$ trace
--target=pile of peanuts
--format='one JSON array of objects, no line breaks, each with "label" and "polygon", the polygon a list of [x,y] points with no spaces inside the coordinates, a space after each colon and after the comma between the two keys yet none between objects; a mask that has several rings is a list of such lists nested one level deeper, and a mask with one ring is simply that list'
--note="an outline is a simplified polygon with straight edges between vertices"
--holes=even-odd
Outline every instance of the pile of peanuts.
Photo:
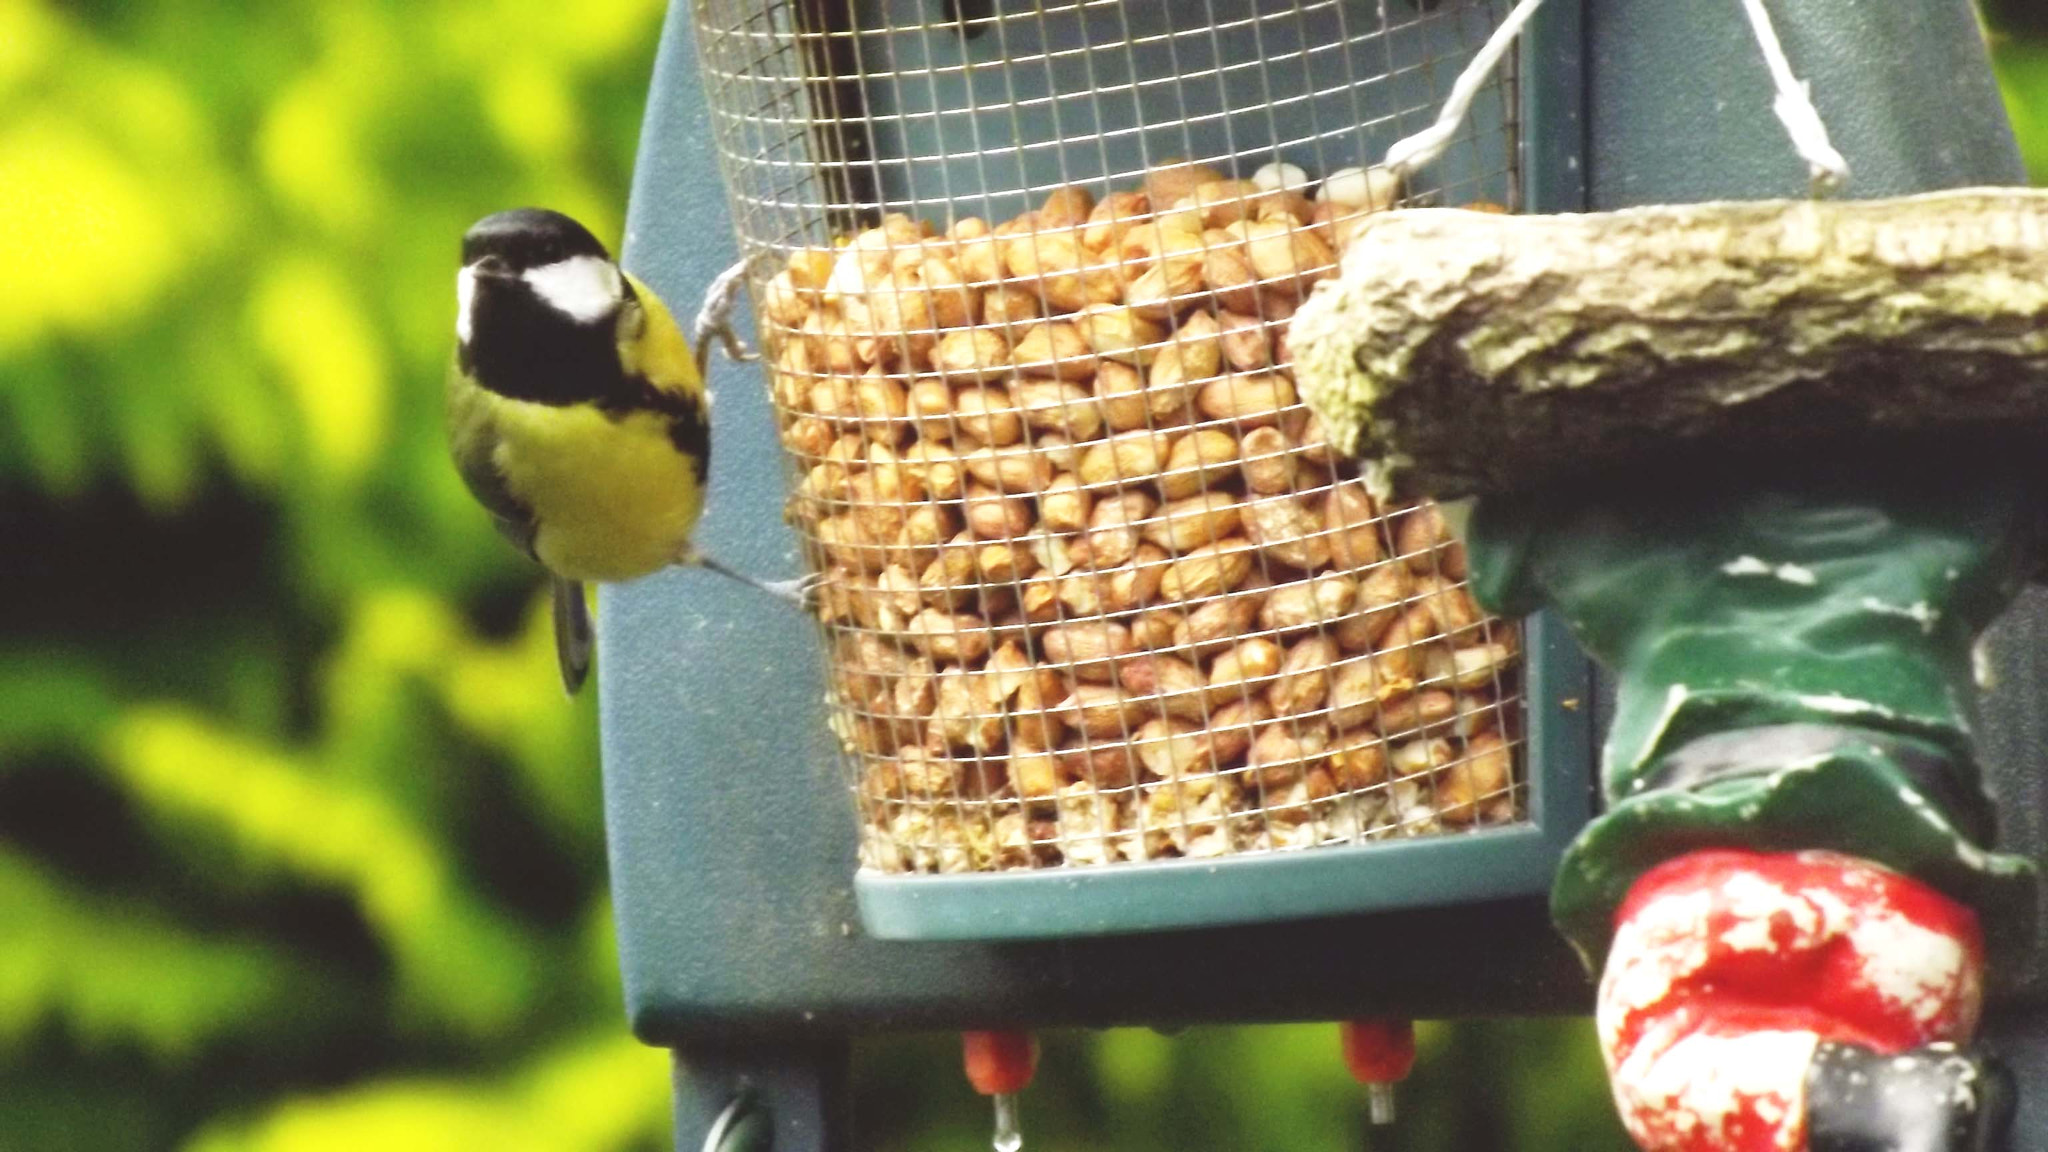
[{"label": "pile of peanuts", "polygon": [[828,249],[798,249],[758,295],[783,443],[799,468],[788,510],[823,573],[833,727],[856,764],[864,865],[887,871],[978,871],[1238,853],[1439,832],[1520,818],[1518,632],[1479,614],[1464,586],[1464,554],[1433,505],[1381,509],[1299,400],[1289,371],[1288,320],[1350,236],[1399,191],[1376,169],[1334,173],[1311,198],[1299,169],[1271,165],[1249,181],[1186,162],[1150,170],[1141,188],[1097,199],[1078,185],[1055,189],[1037,210],[997,226],[966,217],[942,233],[899,214]]}]

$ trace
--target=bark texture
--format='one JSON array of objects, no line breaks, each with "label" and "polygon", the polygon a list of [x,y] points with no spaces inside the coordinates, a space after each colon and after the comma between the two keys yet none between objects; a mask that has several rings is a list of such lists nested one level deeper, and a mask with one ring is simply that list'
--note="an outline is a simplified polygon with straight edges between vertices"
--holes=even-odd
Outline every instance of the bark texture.
[{"label": "bark texture", "polygon": [[1834,449],[1878,433],[2048,429],[2048,189],[1969,189],[1885,200],[1725,202],[1563,216],[1504,216],[1445,209],[1402,210],[1380,216],[1347,250],[1340,276],[1321,284],[1294,319],[1290,337],[1299,387],[1341,449],[1380,461],[1382,476],[1446,499],[1589,475],[1691,446],[1809,452]]}]

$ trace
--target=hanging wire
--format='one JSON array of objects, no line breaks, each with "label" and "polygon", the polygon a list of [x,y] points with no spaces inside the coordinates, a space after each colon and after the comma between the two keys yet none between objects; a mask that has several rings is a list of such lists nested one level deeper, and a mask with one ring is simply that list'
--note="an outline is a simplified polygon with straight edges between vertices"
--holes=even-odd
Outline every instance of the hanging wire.
[{"label": "hanging wire", "polygon": [[1742,0],[1776,90],[1772,109],[1785,128],[1797,153],[1808,163],[1812,193],[1817,197],[1832,194],[1846,184],[1850,174],[1846,159],[1832,146],[1827,129],[1811,99],[1810,85],[1796,78],[1762,0]]},{"label": "hanging wire", "polygon": [[1542,0],[1520,0],[1456,79],[1437,119],[1428,129],[1399,141],[1389,149],[1382,162],[1383,166],[1403,177],[1435,161],[1450,145],[1469,112],[1473,101],[1481,92],[1524,26],[1540,7]]},{"label": "hanging wire", "polygon": [[[1816,198],[1832,194],[1846,184],[1850,174],[1846,159],[1832,145],[1826,127],[1811,99],[1810,84],[1796,79],[1763,0],[1741,0],[1775,87],[1773,108],[1798,155],[1809,165],[1810,191]],[[1524,27],[1540,7],[1543,0],[1521,0],[1458,77],[1435,122],[1429,128],[1396,142],[1386,153],[1382,165],[1403,177],[1434,162],[1443,154],[1469,112],[1472,103]]]}]

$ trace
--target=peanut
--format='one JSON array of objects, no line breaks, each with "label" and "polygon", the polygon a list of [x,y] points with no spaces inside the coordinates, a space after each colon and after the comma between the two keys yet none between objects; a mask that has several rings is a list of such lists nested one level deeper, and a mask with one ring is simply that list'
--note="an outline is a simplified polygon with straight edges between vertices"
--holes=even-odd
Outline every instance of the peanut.
[{"label": "peanut", "polygon": [[986,655],[989,649],[989,637],[986,622],[977,615],[962,613],[947,613],[933,609],[926,609],[916,614],[903,629],[930,658],[958,663],[971,663]]},{"label": "peanut", "polygon": [[1265,495],[1274,495],[1291,492],[1296,482],[1297,460],[1287,435],[1278,428],[1269,426],[1254,429],[1246,434],[1242,443],[1243,471],[1247,486],[1252,492]]},{"label": "peanut", "polygon": [[932,369],[947,379],[955,381],[984,381],[1002,378],[1009,370],[1010,347],[1001,332],[991,328],[979,327],[948,332],[937,340],[930,357]]},{"label": "peanut", "polygon": [[1201,213],[1205,228],[1220,228],[1233,224],[1244,218],[1263,191],[1253,180],[1216,180],[1194,188],[1186,199]]},{"label": "peanut", "polygon": [[1454,580],[1463,580],[1466,575],[1466,560],[1464,546],[1455,539],[1435,502],[1426,501],[1403,516],[1396,536],[1398,553],[1417,574],[1439,573]]},{"label": "peanut", "polygon": [[1170,500],[1186,499],[1199,493],[1235,469],[1239,462],[1240,444],[1229,432],[1211,427],[1188,431],[1174,440],[1165,462],[1165,469],[1158,479],[1159,490]]},{"label": "peanut", "polygon": [[1076,318],[1076,323],[1090,348],[1101,357],[1141,366],[1149,363],[1166,331],[1159,321],[1146,317],[1130,307],[1113,304],[1099,304],[1083,309]]},{"label": "peanut", "polygon": [[1278,671],[1278,679],[1268,688],[1267,699],[1276,716],[1296,715],[1313,711],[1321,707],[1328,694],[1330,669],[1337,659],[1338,649],[1334,640],[1326,636],[1314,635],[1299,641],[1287,650],[1286,656]]},{"label": "peanut", "polygon": [[1279,586],[1267,598],[1259,617],[1262,626],[1273,631],[1289,631],[1332,624],[1349,613],[1357,598],[1358,584],[1350,577],[1340,572],[1324,572],[1307,581]]},{"label": "peanut", "polygon": [[1328,746],[1328,735],[1318,727],[1273,723],[1257,732],[1249,751],[1248,762],[1260,787],[1270,790],[1284,789],[1300,779],[1308,762],[1320,756]]},{"label": "peanut", "polygon": [[1244,520],[1247,533],[1267,555],[1283,563],[1306,571],[1323,567],[1330,560],[1330,550],[1319,519],[1293,496],[1275,496],[1248,501],[1244,506]]},{"label": "peanut", "polygon": [[999,245],[986,221],[975,217],[966,217],[957,221],[947,234],[952,242],[958,266],[964,279],[971,283],[985,285],[1000,280],[1002,273]]},{"label": "peanut", "polygon": [[1104,414],[1086,389],[1071,383],[1051,381],[1019,381],[1012,390],[1014,401],[1030,428],[1066,435],[1076,441],[1093,440],[1103,431]]},{"label": "peanut", "polygon": [[1114,432],[1124,432],[1148,427],[1149,399],[1144,378],[1137,370],[1128,365],[1113,361],[1105,361],[1100,364],[1094,383],[1095,396],[1102,409],[1107,427]]},{"label": "peanut", "polygon": [[1079,531],[1087,525],[1091,512],[1093,497],[1074,474],[1066,473],[1054,477],[1040,498],[1040,516],[1046,527],[1055,532],[1070,533]]},{"label": "peanut", "polygon": [[985,446],[970,450],[961,456],[962,465],[974,479],[987,486],[1009,493],[1036,493],[1048,486],[1052,478],[1052,466],[1041,454],[1024,445],[1001,448]]},{"label": "peanut", "polygon": [[1007,760],[1007,771],[1011,786],[1019,797],[1026,799],[1044,799],[1056,796],[1064,782],[1057,757],[1035,746],[1023,745],[1012,750]]},{"label": "peanut", "polygon": [[1136,647],[1147,650],[1165,649],[1175,644],[1175,633],[1185,620],[1184,614],[1172,609],[1151,609],[1141,614],[1131,626],[1133,642]]},{"label": "peanut", "polygon": [[1189,315],[1153,360],[1147,376],[1150,393],[1149,408],[1156,423],[1165,424],[1182,418],[1199,388],[1216,377],[1221,367],[1220,329],[1210,313],[1197,311]]},{"label": "peanut", "polygon": [[953,434],[953,391],[945,380],[929,377],[916,379],[908,390],[906,404],[907,414],[917,429],[921,441],[949,439]]},{"label": "peanut", "polygon": [[963,491],[964,471],[957,453],[943,444],[921,439],[906,449],[902,458],[902,466],[905,472],[916,479],[934,499],[949,500],[959,497]]},{"label": "peanut", "polygon": [[1006,390],[993,386],[976,386],[960,389],[954,398],[955,426],[982,444],[999,447],[1015,444],[1022,436],[1022,421]]},{"label": "peanut", "polygon": [[1024,535],[1031,527],[1031,504],[1029,499],[1006,495],[995,488],[971,482],[965,489],[965,516],[969,531],[981,539],[1008,539]]},{"label": "peanut", "polygon": [[1166,438],[1148,429],[1141,428],[1117,434],[1104,441],[1097,442],[1084,451],[1078,470],[1080,481],[1091,488],[1127,483],[1142,483],[1158,473],[1167,455]]},{"label": "peanut", "polygon": [[1411,588],[1411,579],[1405,566],[1398,563],[1380,563],[1373,566],[1360,582],[1356,613],[1340,622],[1337,628],[1338,640],[1347,652],[1366,652],[1380,642],[1397,618]]},{"label": "peanut", "polygon": [[1164,506],[1158,517],[1147,524],[1144,531],[1145,538],[1170,554],[1184,554],[1202,545],[1222,540],[1236,532],[1240,521],[1239,502],[1227,493],[1209,492],[1174,501]]},{"label": "peanut", "polygon": [[1211,707],[1219,708],[1232,701],[1263,695],[1266,680],[1279,673],[1286,655],[1277,643],[1260,637],[1253,637],[1239,642],[1216,658],[1211,667],[1207,683],[1207,699]]},{"label": "peanut", "polygon": [[1045,321],[1026,328],[1012,350],[1012,362],[1023,375],[1076,380],[1084,379],[1096,371],[1097,359],[1080,329],[1067,321]]},{"label": "peanut", "polygon": [[1119,667],[1118,680],[1125,690],[1171,717],[1196,722],[1206,719],[1205,678],[1195,665],[1172,656],[1153,654],[1126,659]]},{"label": "peanut", "polygon": [[1261,698],[1226,703],[1212,714],[1209,725],[1211,748],[1215,762],[1220,766],[1228,766],[1246,755],[1250,747],[1255,729],[1273,719],[1270,709]]},{"label": "peanut", "polygon": [[1175,718],[1160,717],[1147,721],[1136,733],[1134,747],[1137,757],[1151,776],[1162,779],[1175,779],[1187,774],[1209,770],[1211,753],[1210,740],[1193,722]]},{"label": "peanut", "polygon": [[1270,343],[1265,323],[1259,317],[1256,308],[1249,308],[1242,312],[1227,310],[1219,313],[1218,320],[1222,330],[1219,342],[1224,361],[1235,371],[1243,373],[1255,372],[1270,367],[1273,363]]},{"label": "peanut", "polygon": [[812,417],[803,417],[791,422],[785,430],[782,437],[785,447],[793,453],[809,460],[816,460],[828,449],[834,438],[829,426],[822,420]]},{"label": "peanut", "polygon": [[1114,687],[1094,684],[1079,684],[1074,687],[1071,694],[1057,706],[1058,713],[1065,724],[1097,740],[1126,740],[1133,729],[1143,723],[1143,706]]},{"label": "peanut", "polygon": [[1204,261],[1192,255],[1176,255],[1160,260],[1132,281],[1125,298],[1131,310],[1154,322],[1169,320],[1195,304],[1205,284]]},{"label": "peanut", "polygon": [[[1468,745],[1463,758],[1445,767],[1436,777],[1436,798],[1440,816],[1446,823],[1464,825],[1479,821],[1483,813],[1495,819],[1512,818],[1512,759],[1509,748],[1497,735],[1475,737]],[[1503,801],[1497,807],[1505,810],[1505,816],[1489,811],[1488,800]]]},{"label": "peanut", "polygon": [[1091,515],[1087,532],[1075,551],[1078,562],[1097,569],[1111,568],[1124,563],[1135,555],[1141,538],[1139,525],[1150,517],[1156,505],[1152,497],[1140,489],[1105,496],[1096,505]]},{"label": "peanut", "polygon": [[1069,669],[1079,679],[1095,682],[1108,682],[1115,677],[1115,662],[1133,651],[1128,629],[1123,625],[1111,622],[1088,622],[1063,625],[1046,630],[1043,640],[1044,650],[1048,659]]},{"label": "peanut", "polygon": [[1327,535],[1331,561],[1338,567],[1350,569],[1360,568],[1379,562],[1384,552],[1380,526],[1374,502],[1360,481],[1347,480],[1332,487],[1322,502],[1322,524]]},{"label": "peanut", "polygon": [[1143,192],[1115,192],[1096,204],[1090,214],[1083,235],[1083,246],[1092,253],[1099,255],[1118,249],[1123,237],[1134,225],[1147,219],[1150,214],[1150,200]]},{"label": "peanut", "polygon": [[1254,373],[1222,377],[1202,386],[1197,397],[1197,408],[1209,419],[1234,421],[1238,426],[1246,428],[1277,424],[1283,412],[1296,403],[1296,394],[1293,384],[1286,377],[1273,373]]},{"label": "peanut", "polygon": [[1441,738],[1424,737],[1393,745],[1389,754],[1389,763],[1395,774],[1403,778],[1414,777],[1448,764],[1456,757],[1450,742]]},{"label": "peanut", "polygon": [[1508,643],[1495,642],[1447,650],[1433,647],[1424,655],[1424,677],[1433,682],[1446,682],[1460,689],[1474,689],[1491,686],[1513,662],[1515,651]]},{"label": "peanut", "polygon": [[1224,176],[1211,167],[1186,160],[1169,161],[1149,171],[1144,178],[1143,189],[1149,203],[1156,207],[1172,205],[1189,196],[1202,186],[1223,181]]},{"label": "peanut", "polygon": [[1334,666],[1331,674],[1328,707],[1331,722],[1341,730],[1369,723],[1383,709],[1382,687],[1377,668],[1369,658],[1353,657]]},{"label": "peanut", "polygon": [[1252,626],[1259,613],[1264,597],[1252,595],[1237,595],[1204,603],[1188,611],[1176,627],[1173,643],[1177,647],[1198,651],[1205,651],[1229,642]]},{"label": "peanut", "polygon": [[1458,700],[1446,691],[1431,689],[1405,693],[1382,703],[1376,728],[1388,737],[1408,735],[1437,727],[1454,718],[1458,710]]},{"label": "peanut", "polygon": [[1114,742],[1108,745],[1065,750],[1059,754],[1062,772],[1090,791],[1129,788],[1137,779],[1139,762],[1131,746]]},{"label": "peanut", "polygon": [[1231,312],[1255,312],[1258,307],[1257,273],[1243,250],[1235,247],[1212,248],[1203,254],[1202,272],[1203,282],[1220,307]]},{"label": "peanut", "polygon": [[1298,298],[1306,293],[1316,280],[1333,269],[1336,255],[1313,231],[1291,219],[1259,220],[1240,224],[1235,227],[1244,237],[1247,258],[1255,275],[1268,294],[1286,293]]},{"label": "peanut", "polygon": [[1149,604],[1157,595],[1169,558],[1166,552],[1149,543],[1141,543],[1130,562],[1102,573],[1098,585],[1101,606],[1104,611],[1116,613],[1129,612]]},{"label": "peanut", "polygon": [[940,608],[959,608],[972,602],[976,591],[976,570],[972,536],[963,534],[937,550],[935,556],[919,574],[919,589],[926,602]]},{"label": "peanut", "polygon": [[1199,600],[1236,589],[1250,575],[1253,563],[1253,550],[1249,541],[1241,537],[1231,538],[1196,548],[1168,567],[1160,586],[1160,595],[1171,601]]},{"label": "peanut", "polygon": [[1012,330],[1039,320],[1043,314],[1040,297],[1022,287],[1006,284],[987,289],[982,299],[982,319],[987,328],[998,331],[999,338],[1012,335]]},{"label": "peanut", "polygon": [[1094,196],[1080,185],[1068,185],[1052,191],[1038,210],[1038,226],[1042,229],[1070,228],[1087,223],[1095,206]]},{"label": "peanut", "polygon": [[1328,763],[1334,770],[1336,784],[1347,791],[1358,791],[1376,787],[1385,783],[1388,777],[1386,744],[1374,733],[1364,730],[1339,734],[1329,754]]}]

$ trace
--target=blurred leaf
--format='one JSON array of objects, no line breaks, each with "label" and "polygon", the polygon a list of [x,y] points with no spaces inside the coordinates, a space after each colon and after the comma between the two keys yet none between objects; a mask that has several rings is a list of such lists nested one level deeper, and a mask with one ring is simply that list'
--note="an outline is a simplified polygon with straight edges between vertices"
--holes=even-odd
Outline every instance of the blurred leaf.
[{"label": "blurred leaf", "polygon": [[214,1128],[185,1145],[187,1152],[358,1152],[369,1149],[487,1149],[491,1152],[603,1152],[644,1146],[667,1129],[668,1081],[664,1056],[619,1036],[610,1034],[543,1053],[532,1065],[503,1084],[472,1080],[403,1079],[374,1083],[328,1097],[288,1102],[250,1125]]},{"label": "blurred leaf", "polygon": [[318,981],[275,949],[258,941],[201,937],[172,924],[150,910],[73,891],[10,852],[0,851],[0,908],[7,909],[7,930],[0,933],[0,1054],[19,1044],[38,1027],[57,1022],[91,1050],[131,1043],[162,1059],[187,1058],[198,1048],[277,1020],[313,993]]},{"label": "blurred leaf", "polygon": [[297,757],[216,731],[199,718],[172,707],[133,707],[114,725],[107,742],[108,762],[142,803],[169,819],[200,823],[206,831],[225,837],[243,868],[275,869],[350,892],[367,921],[394,953],[406,1006],[463,1029],[486,1035],[503,1033],[517,1024],[541,958],[539,942],[498,918],[462,889],[438,847],[378,795],[333,778]]}]

